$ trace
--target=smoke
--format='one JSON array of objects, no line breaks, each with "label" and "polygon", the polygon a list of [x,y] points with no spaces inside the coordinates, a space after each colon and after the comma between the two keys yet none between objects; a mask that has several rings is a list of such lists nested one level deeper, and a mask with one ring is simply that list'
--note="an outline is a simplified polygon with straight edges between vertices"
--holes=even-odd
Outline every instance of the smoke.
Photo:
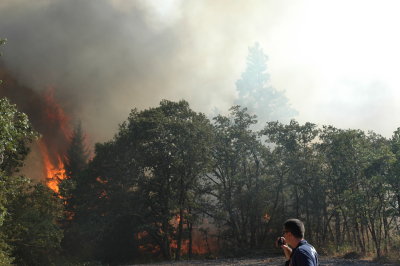
[{"label": "smoke", "polygon": [[31,88],[21,84],[11,76],[8,72],[4,70],[4,66],[0,66],[0,79],[8,86],[0,86],[0,95],[9,99],[18,106],[18,109],[27,114],[29,114],[29,118],[35,130],[40,133],[40,142],[31,143],[31,150],[26,161],[26,165],[23,167],[22,172],[27,174],[32,178],[40,180],[43,176],[43,151],[41,152],[40,146],[43,145],[50,164],[58,165],[58,158],[65,156],[69,145],[71,133],[70,123],[70,119],[64,112],[60,105],[53,100],[53,90],[49,87],[47,91],[39,92],[35,91]]},{"label": "smoke", "polygon": [[[157,105],[163,99],[176,100],[183,99],[188,100],[194,110],[209,113],[216,107],[220,110],[227,110],[233,103],[236,96],[235,82],[245,69],[248,47],[258,41],[269,58],[268,67],[272,85],[279,90],[285,91],[293,108],[300,112],[298,120],[344,127],[371,129],[389,136],[400,122],[388,113],[400,110],[389,100],[400,98],[399,93],[394,92],[398,86],[394,65],[388,65],[389,58],[397,62],[400,57],[397,47],[400,42],[391,38],[398,20],[390,0],[380,7],[368,0],[359,10],[360,2],[349,4],[345,1],[328,3],[314,0],[294,1],[289,0],[277,1],[256,0],[252,1],[114,0],[3,0],[0,4],[0,36],[9,40],[1,49],[4,55],[1,59],[13,76],[26,86],[40,92],[51,86],[55,88],[55,97],[74,120],[81,120],[83,127],[94,142],[110,139],[117,130],[118,124],[125,120],[132,108],[142,109]],[[391,104],[373,108],[376,96],[363,93],[381,93],[380,101]],[[385,87],[384,94],[376,89],[366,89],[379,83],[381,88]],[[347,123],[343,123],[343,117],[355,117]],[[351,81],[344,84],[343,79]],[[383,19],[370,20],[378,17]]]},{"label": "smoke", "polygon": [[[117,11],[105,1],[54,1],[36,4],[26,3],[23,8],[12,6],[11,10],[3,9],[4,13],[0,15],[7,24],[1,23],[2,27],[1,31],[9,40],[4,50],[4,61],[8,68],[13,72],[26,84],[39,91],[45,89],[50,85],[55,87],[57,96],[69,113],[84,121],[86,128],[95,130],[94,137],[103,138],[110,135],[110,131],[115,130],[116,125],[110,130],[110,121],[121,121],[121,112],[129,113],[124,107],[134,108],[136,103],[154,104],[148,95],[157,96],[158,87],[151,83],[157,81],[168,86],[167,81],[160,68],[162,61],[166,61],[165,55],[173,53],[174,45],[172,35],[167,33],[149,34],[148,26],[139,11],[128,14]],[[19,15],[15,16],[16,11]]]},{"label": "smoke", "polygon": [[[139,1],[131,3],[128,10],[116,1],[112,2],[104,0],[88,1],[77,0],[65,1],[60,0],[34,2],[21,0],[16,2],[3,3],[0,13],[0,33],[9,40],[2,50],[4,54],[2,59],[9,70],[24,84],[33,88],[39,92],[53,85],[56,91],[56,96],[70,115],[83,121],[84,126],[95,140],[103,140],[110,137],[116,130],[117,124],[126,118],[131,108],[138,107],[139,109],[156,105],[163,98],[175,100],[183,98],[197,102],[197,107],[201,106],[202,112],[217,104],[209,99],[222,99],[228,108],[233,99],[233,85],[219,81],[219,77],[209,73],[220,67],[227,58],[222,57],[220,62],[207,67],[206,58],[196,49],[189,48],[193,34],[185,22],[167,22],[169,18],[159,21],[151,20],[149,7]],[[232,90],[227,96],[223,88]]]}]

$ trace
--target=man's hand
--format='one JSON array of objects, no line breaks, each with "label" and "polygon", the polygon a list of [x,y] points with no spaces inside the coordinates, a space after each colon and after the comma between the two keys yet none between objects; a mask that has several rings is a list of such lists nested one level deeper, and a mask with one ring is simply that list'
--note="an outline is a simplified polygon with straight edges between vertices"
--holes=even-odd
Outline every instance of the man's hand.
[{"label": "man's hand", "polygon": [[291,256],[292,253],[292,249],[286,244],[285,244],[280,247],[283,249],[286,260],[289,260]]},{"label": "man's hand", "polygon": [[283,249],[286,260],[289,260],[292,252],[292,249],[287,245],[286,240],[284,237],[278,237],[276,241],[275,242],[276,247],[280,248],[279,247]]},{"label": "man's hand", "polygon": [[278,237],[276,241],[275,240],[275,245],[277,248],[281,247],[281,246],[286,244],[286,241],[284,237]]}]

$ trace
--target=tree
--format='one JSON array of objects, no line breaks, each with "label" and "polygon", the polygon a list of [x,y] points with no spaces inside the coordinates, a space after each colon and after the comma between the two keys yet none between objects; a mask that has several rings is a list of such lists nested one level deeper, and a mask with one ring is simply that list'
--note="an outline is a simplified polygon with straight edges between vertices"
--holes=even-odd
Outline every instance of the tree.
[{"label": "tree", "polygon": [[85,137],[82,130],[81,123],[79,123],[75,128],[72,134],[69,147],[67,151],[67,155],[64,161],[64,164],[67,178],[72,179],[77,176],[86,169],[89,157],[89,152],[85,145]]},{"label": "tree", "polygon": [[320,135],[322,142],[318,146],[318,150],[323,154],[325,163],[324,172],[327,188],[326,194],[329,208],[328,213],[330,219],[334,219],[334,228],[332,233],[337,251],[341,245],[345,244],[346,238],[349,239],[349,235],[351,231],[351,226],[353,223],[359,225],[359,232],[361,237],[356,239],[359,241],[360,247],[364,247],[361,238],[364,238],[362,231],[365,231],[366,224],[356,219],[358,213],[353,213],[360,210],[358,203],[350,198],[350,197],[359,193],[359,186],[358,182],[362,179],[363,170],[366,164],[362,155],[365,151],[365,133],[359,130],[344,130],[329,126],[325,126]]},{"label": "tree", "polygon": [[289,124],[285,125],[279,122],[268,122],[265,127],[260,133],[266,137],[267,143],[274,148],[272,152],[274,163],[270,166],[271,175],[275,177],[276,182],[273,182],[275,188],[273,192],[275,194],[273,214],[278,215],[280,222],[288,217],[297,217],[305,221],[307,225],[308,237],[311,241],[315,238],[317,240],[322,239],[324,230],[320,227],[321,221],[326,221],[326,215],[323,214],[326,207],[325,192],[321,172],[321,159],[315,151],[315,145],[319,132],[315,124],[307,123],[300,125],[296,120],[291,120]]},{"label": "tree", "polygon": [[372,132],[367,134],[360,130],[342,130],[329,126],[324,128],[320,136],[321,142],[318,146],[318,150],[324,155],[324,174],[326,178],[328,213],[334,220],[332,234],[337,250],[344,244],[351,245],[363,253],[368,252],[370,243],[374,245],[376,254],[379,259],[387,249],[387,244],[390,240],[391,227],[395,220],[393,199],[389,196],[394,194],[389,188],[387,181],[395,159],[388,140]]},{"label": "tree", "polygon": [[96,144],[95,155],[73,191],[76,202],[75,214],[72,222],[77,233],[85,241],[81,249],[106,263],[128,263],[140,258],[140,253],[145,256],[147,248],[151,249],[149,253],[157,251],[165,258],[180,258],[184,240],[191,237],[191,225],[197,221],[192,213],[196,207],[197,200],[194,196],[200,177],[208,170],[211,138],[211,126],[204,114],[194,112],[185,101],[174,102],[163,100],[159,106],[142,111],[132,110],[127,120],[121,124],[118,132],[112,140],[101,144]]},{"label": "tree", "polygon": [[248,108],[248,113],[256,115],[261,123],[262,124],[269,121],[273,121],[277,120],[286,121],[296,115],[297,113],[290,105],[288,100],[283,91],[279,91],[270,85],[270,79],[267,73],[267,64],[266,66],[267,57],[258,43],[249,48],[249,54],[247,58],[247,64],[245,72],[242,73],[241,78],[236,82],[236,86],[239,96],[235,103],[236,104]]},{"label": "tree", "polygon": [[[163,253],[166,258],[170,257],[170,243],[173,238],[176,242],[175,258],[179,259],[181,254],[184,223],[191,224],[195,222],[191,213],[195,203],[192,194],[198,185],[200,177],[208,170],[211,139],[211,126],[205,115],[191,110],[187,102],[181,101],[177,103],[163,100],[158,108],[152,108],[139,113],[132,112],[125,127],[126,136],[137,143],[137,160],[141,170],[138,191],[144,193],[143,197],[148,199],[149,205],[151,211],[149,216],[147,216],[148,224],[161,224],[158,226],[147,229],[160,245]],[[178,221],[177,231],[173,234],[174,228],[170,225],[175,216]]]},{"label": "tree", "polygon": [[80,122],[75,128],[72,134],[70,141],[69,147],[66,155],[64,159],[65,175],[65,179],[60,181],[60,194],[63,198],[66,204],[66,208],[67,216],[73,215],[74,211],[74,202],[73,195],[76,194],[72,191],[76,188],[76,183],[80,182],[80,177],[86,169],[88,164],[89,154],[84,142],[85,141]]},{"label": "tree", "polygon": [[398,213],[399,217],[400,215],[400,128],[397,128],[397,129],[393,134],[392,138],[390,140],[390,144],[393,155],[394,154],[395,158],[390,169],[390,173],[388,177],[388,182],[392,188],[394,200],[397,201]]},{"label": "tree", "polygon": [[256,133],[249,128],[255,123],[255,117],[247,113],[247,109],[235,106],[230,109],[230,116],[218,116],[214,118],[214,129],[215,139],[213,149],[213,165],[212,172],[207,175],[206,183],[209,188],[208,192],[215,205],[211,210],[205,210],[222,228],[226,228],[223,232],[224,238],[229,247],[241,252],[259,247],[262,243],[264,228],[262,218],[265,214],[268,204],[268,197],[267,193],[269,185],[268,178],[265,173],[265,158],[268,158],[268,149],[262,145]]},{"label": "tree", "polygon": [[13,105],[5,98],[0,99],[0,262],[5,264],[9,263],[11,259],[9,256],[12,248],[7,242],[7,235],[3,223],[9,214],[7,208],[11,200],[9,195],[17,195],[21,192],[17,189],[19,188],[12,185],[15,181],[15,179],[12,175],[22,164],[29,150],[28,145],[30,143],[37,137],[37,133],[34,132],[30,124],[26,115],[18,111],[15,105]]},{"label": "tree", "polygon": [[103,143],[96,144],[94,157],[89,163],[86,170],[79,173],[74,180],[68,180],[63,188],[67,193],[73,214],[67,224],[66,237],[63,241],[63,245],[69,254],[83,261],[90,260],[101,260],[108,263],[126,263],[140,257],[137,251],[138,246],[134,241],[134,236],[139,225],[136,218],[131,212],[141,212],[141,198],[135,198],[134,189],[137,185],[137,168],[134,161],[130,155],[135,152],[125,143],[113,140]]},{"label": "tree", "polygon": [[14,263],[21,266],[40,265],[55,265],[60,254],[60,244],[63,236],[63,232],[58,223],[62,219],[63,209],[61,199],[56,196],[53,191],[43,184],[31,184],[30,180],[25,178],[20,177],[15,179],[10,186],[19,193],[8,194],[9,205],[7,203],[7,215],[4,223],[3,228],[7,243],[12,249],[11,255],[15,258]]},{"label": "tree", "polygon": [[18,111],[15,105],[11,104],[6,98],[0,99],[0,151],[0,171],[5,175],[10,175],[16,171],[22,166],[23,162],[29,151],[29,145],[38,135],[33,130],[27,116],[23,113]]},{"label": "tree", "polygon": [[395,159],[395,157],[391,150],[390,143],[388,140],[377,134],[370,132],[366,137],[367,142],[365,155],[367,164],[364,170],[362,182],[360,188],[362,195],[365,200],[363,210],[368,222],[368,228],[371,234],[374,245],[377,258],[379,258],[388,251],[388,244],[390,240],[390,227],[394,217],[396,216],[396,211],[392,204],[392,192],[387,182],[388,176],[390,171],[390,167]]},{"label": "tree", "polygon": [[57,197],[47,188],[43,184],[31,185],[29,179],[16,175],[29,151],[28,145],[39,135],[32,128],[26,115],[18,111],[15,105],[10,104],[8,100],[4,98],[0,100],[0,152],[1,161],[0,168],[0,206],[1,210],[0,233],[0,261],[3,266],[11,263],[10,255],[18,265],[49,265],[53,263],[57,254],[62,236],[62,232],[57,223],[60,217],[62,206]]},{"label": "tree", "polygon": [[80,122],[74,129],[70,141],[66,156],[64,159],[65,175],[65,179],[61,180],[59,186],[60,190],[60,194],[64,201],[64,213],[65,217],[63,225],[64,231],[63,248],[73,253],[76,248],[76,243],[80,240],[76,232],[72,222],[73,218],[76,213],[76,207],[80,199],[76,198],[79,194],[76,190],[81,184],[84,179],[85,170],[86,170],[88,162],[89,154],[84,142],[84,136]]}]

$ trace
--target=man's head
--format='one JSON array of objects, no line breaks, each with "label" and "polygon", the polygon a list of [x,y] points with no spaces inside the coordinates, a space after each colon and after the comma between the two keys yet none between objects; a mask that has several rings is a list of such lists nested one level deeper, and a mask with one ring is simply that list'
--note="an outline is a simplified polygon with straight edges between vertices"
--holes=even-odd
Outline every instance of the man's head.
[{"label": "man's head", "polygon": [[284,226],[284,236],[288,244],[292,246],[293,247],[297,246],[297,243],[304,238],[305,229],[304,225],[300,220],[296,219],[289,219],[285,221]]}]

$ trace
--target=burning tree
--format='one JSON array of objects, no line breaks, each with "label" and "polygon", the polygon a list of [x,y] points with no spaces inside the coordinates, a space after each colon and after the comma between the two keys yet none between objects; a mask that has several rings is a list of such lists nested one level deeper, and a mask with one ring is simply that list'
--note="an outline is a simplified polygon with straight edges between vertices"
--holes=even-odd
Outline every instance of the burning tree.
[{"label": "burning tree", "polygon": [[0,77],[4,82],[0,89],[0,96],[7,97],[10,101],[18,106],[18,110],[28,115],[30,121],[34,129],[40,133],[40,139],[31,146],[32,150],[41,154],[43,167],[41,173],[35,175],[36,180],[40,178],[44,175],[48,186],[54,191],[58,193],[58,183],[65,177],[64,160],[70,141],[70,137],[72,133],[69,126],[70,122],[70,118],[64,110],[62,105],[58,102],[55,96],[55,88],[50,87],[42,93],[37,92],[30,87],[22,84],[15,78],[11,74],[4,66],[0,66]]},{"label": "burning tree", "polygon": [[[142,111],[133,110],[126,121],[122,125],[112,141],[96,145],[95,155],[82,179],[75,188],[77,203],[74,219],[79,228],[87,228],[81,232],[85,237],[85,241],[99,251],[96,256],[107,262],[123,262],[135,259],[135,255],[150,249],[149,252],[161,253],[167,259],[174,257],[179,260],[183,250],[191,250],[191,235],[195,217],[192,212],[196,205],[195,191],[200,179],[208,169],[211,143],[211,126],[204,114],[193,112],[186,101],[175,102],[161,101],[160,106]],[[188,247],[183,247],[183,242],[188,237]]]},{"label": "burning tree", "polygon": [[[184,224],[190,225],[194,223],[192,213],[195,199],[191,195],[198,184],[200,177],[208,170],[211,139],[211,127],[207,118],[202,114],[196,113],[190,109],[187,102],[181,101],[177,103],[162,100],[160,107],[138,112],[133,111],[128,119],[121,129],[121,139],[128,139],[135,142],[137,152],[136,156],[140,172],[137,190],[146,200],[150,213],[140,216],[151,226],[146,229],[159,245],[165,258],[171,258],[171,242],[176,242],[175,258],[180,259],[184,234]],[[177,216],[177,228],[173,228],[171,221]],[[189,246],[193,244],[189,241]]]}]

